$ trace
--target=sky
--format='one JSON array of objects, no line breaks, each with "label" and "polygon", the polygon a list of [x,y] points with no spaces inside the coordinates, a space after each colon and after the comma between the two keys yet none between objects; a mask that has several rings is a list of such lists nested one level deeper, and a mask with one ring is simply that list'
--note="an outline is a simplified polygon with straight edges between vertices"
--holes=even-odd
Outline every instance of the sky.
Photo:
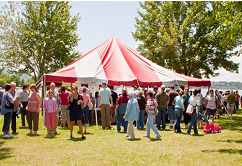
[{"label": "sky", "polygon": [[[119,39],[134,50],[138,47],[139,42],[134,40],[131,32],[135,32],[135,17],[139,17],[137,12],[140,6],[138,1],[70,1],[70,5],[72,5],[71,13],[74,14],[80,13],[81,19],[79,23],[77,32],[79,36],[80,40],[76,49],[84,55],[85,54],[113,36],[117,37]],[[239,74],[232,73],[228,72],[223,69],[217,70],[220,74],[219,76],[210,78],[211,81],[242,81],[242,56],[240,57],[233,57],[232,60],[237,63],[240,63]],[[8,3],[7,2],[0,2],[0,7]]]}]

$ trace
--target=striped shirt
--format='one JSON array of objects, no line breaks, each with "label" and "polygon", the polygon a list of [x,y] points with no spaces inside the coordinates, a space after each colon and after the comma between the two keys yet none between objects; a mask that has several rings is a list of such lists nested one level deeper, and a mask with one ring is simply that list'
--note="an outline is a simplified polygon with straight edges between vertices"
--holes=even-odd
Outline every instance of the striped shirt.
[{"label": "striped shirt", "polygon": [[149,114],[154,115],[155,115],[156,103],[157,102],[153,99],[148,99],[147,102],[147,106],[151,106],[150,107],[148,111]]}]

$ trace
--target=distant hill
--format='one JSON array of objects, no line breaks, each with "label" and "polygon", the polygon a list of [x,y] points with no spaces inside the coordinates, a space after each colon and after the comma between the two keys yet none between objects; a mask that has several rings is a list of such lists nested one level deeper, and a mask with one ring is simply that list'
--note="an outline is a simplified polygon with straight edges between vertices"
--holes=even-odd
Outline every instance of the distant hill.
[{"label": "distant hill", "polygon": [[242,82],[229,82],[223,81],[225,82],[212,82],[211,89],[221,89],[236,90],[242,90]]}]

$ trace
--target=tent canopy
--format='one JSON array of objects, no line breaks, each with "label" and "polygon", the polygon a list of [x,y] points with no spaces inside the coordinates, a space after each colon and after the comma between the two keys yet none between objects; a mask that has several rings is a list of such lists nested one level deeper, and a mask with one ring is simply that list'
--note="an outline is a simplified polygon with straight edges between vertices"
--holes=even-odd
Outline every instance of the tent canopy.
[{"label": "tent canopy", "polygon": [[132,86],[137,85],[143,87],[152,86],[160,86],[163,84],[167,86],[174,85],[178,85],[182,86],[192,84],[189,86],[207,86],[211,84],[209,80],[204,80],[190,77],[179,74],[164,68],[154,63],[137,53],[115,37],[112,37],[94,49],[71,63],[65,67],[56,72],[49,74],[45,75],[45,81],[61,82],[61,81],[73,83],[77,81],[81,83],[88,84],[95,83],[100,84],[104,81],[111,85],[119,85]]}]

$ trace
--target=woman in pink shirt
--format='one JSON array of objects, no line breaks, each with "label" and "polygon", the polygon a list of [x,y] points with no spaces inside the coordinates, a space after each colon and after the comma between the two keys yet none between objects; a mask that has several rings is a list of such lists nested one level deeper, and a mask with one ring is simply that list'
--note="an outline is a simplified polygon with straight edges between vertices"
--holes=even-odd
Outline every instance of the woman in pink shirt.
[{"label": "woman in pink shirt", "polygon": [[57,112],[57,107],[55,98],[52,98],[53,94],[53,91],[51,90],[49,90],[48,95],[47,99],[46,97],[44,101],[45,117],[45,121],[47,129],[47,136],[45,137],[49,137],[50,132],[51,132],[53,137],[54,137],[54,125],[55,115],[54,117],[56,110]]},{"label": "woman in pink shirt", "polygon": [[84,133],[86,133],[86,130],[88,126],[89,122],[89,110],[88,103],[90,99],[89,95],[87,93],[87,89],[85,86],[83,87],[82,88],[81,100],[85,101],[84,102],[83,107],[84,105],[83,111],[85,122],[85,129]]},{"label": "woman in pink shirt", "polygon": [[68,105],[69,107],[68,95],[69,97],[69,92],[67,92],[65,87],[63,86],[61,86],[61,93],[60,91],[59,96],[61,100],[61,104],[59,105],[61,105],[60,109],[61,107],[62,117],[62,124],[63,129],[65,129],[65,125],[67,121],[68,127],[69,129],[70,127],[70,123],[69,116],[70,110],[67,109]]}]

